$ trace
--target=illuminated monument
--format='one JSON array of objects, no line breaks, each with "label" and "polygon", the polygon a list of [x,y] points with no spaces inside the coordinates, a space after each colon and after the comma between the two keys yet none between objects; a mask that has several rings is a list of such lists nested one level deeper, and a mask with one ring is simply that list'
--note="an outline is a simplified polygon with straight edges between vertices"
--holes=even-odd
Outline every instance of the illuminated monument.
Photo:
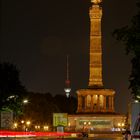
[{"label": "illuminated monument", "polygon": [[104,88],[102,80],[102,43],[101,38],[102,40],[101,27],[102,11],[101,4],[101,0],[91,0],[91,5],[89,14],[90,18],[90,50],[89,55],[90,53],[89,72],[89,81],[88,88],[86,89],[81,89],[77,90],[78,100],[77,114],[73,115],[69,115],[68,119],[69,123],[70,130],[74,129],[78,131],[82,131],[80,130],[85,129],[92,131],[101,130],[110,130],[108,131],[115,130],[113,129],[123,127],[125,118],[125,117],[126,116],[115,113],[114,106],[114,99],[115,91],[112,89],[108,89]]},{"label": "illuminated monument", "polygon": [[100,1],[101,0],[92,0],[92,6],[90,10],[90,53],[89,72],[89,82],[88,89],[81,89],[77,91],[78,97],[78,108],[77,112],[79,113],[88,112],[114,112],[114,97],[115,91],[111,89],[105,89],[103,88],[102,75],[102,48],[101,37],[102,39],[101,32],[101,26],[102,10],[100,6],[99,7]]}]

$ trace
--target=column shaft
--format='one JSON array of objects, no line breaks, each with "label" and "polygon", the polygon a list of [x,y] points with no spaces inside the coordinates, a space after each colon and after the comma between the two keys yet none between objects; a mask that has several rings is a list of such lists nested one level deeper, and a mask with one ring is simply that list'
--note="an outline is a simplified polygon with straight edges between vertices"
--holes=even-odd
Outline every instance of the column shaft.
[{"label": "column shaft", "polygon": [[91,94],[91,108],[90,109],[92,113],[93,111],[93,96]]},{"label": "column shaft", "polygon": [[87,95],[84,96],[85,102],[84,110],[86,113],[87,109]]},{"label": "column shaft", "polygon": [[97,111],[100,111],[100,104],[99,95],[97,95]]},{"label": "column shaft", "polygon": [[104,106],[103,108],[105,109],[102,111],[106,112],[106,96],[102,96],[104,97],[104,104],[103,102]]},{"label": "column shaft", "polygon": [[112,96],[112,110],[114,113],[114,96]]}]

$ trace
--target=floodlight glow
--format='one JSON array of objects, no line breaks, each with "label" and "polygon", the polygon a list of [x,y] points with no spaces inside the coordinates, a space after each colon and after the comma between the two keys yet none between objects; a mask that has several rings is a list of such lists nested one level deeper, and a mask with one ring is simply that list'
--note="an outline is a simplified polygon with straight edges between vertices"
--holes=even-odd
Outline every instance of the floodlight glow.
[{"label": "floodlight glow", "polygon": [[70,88],[66,88],[64,89],[66,93],[68,93],[72,90]]},{"label": "floodlight glow", "polygon": [[120,122],[119,124],[118,122],[118,126],[121,126]]},{"label": "floodlight glow", "polygon": [[137,95],[137,98],[140,99],[140,95]]},{"label": "floodlight glow", "polygon": [[140,101],[136,100],[133,102],[137,103]]}]

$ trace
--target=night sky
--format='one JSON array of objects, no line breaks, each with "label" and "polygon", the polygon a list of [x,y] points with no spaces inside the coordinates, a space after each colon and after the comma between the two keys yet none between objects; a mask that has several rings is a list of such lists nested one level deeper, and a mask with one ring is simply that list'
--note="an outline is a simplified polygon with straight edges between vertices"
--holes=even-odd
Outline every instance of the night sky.
[{"label": "night sky", "polygon": [[[20,78],[23,84],[29,91],[45,93],[49,92],[54,95],[59,94],[64,94],[64,88],[66,76],[66,55],[69,54],[70,74],[71,86],[72,90],[71,94],[76,96],[76,89],[87,88],[88,84],[88,74],[89,68],[88,64],[89,58],[89,15],[88,17],[89,0],[39,0],[1,0],[1,33],[0,60],[2,61],[7,61],[16,65],[20,71]],[[136,5],[135,7],[136,0],[103,0],[102,36],[103,35],[102,41],[103,51],[103,80],[105,88],[110,88],[116,90],[115,103],[117,112],[127,112],[127,106],[130,96],[128,77],[130,73],[131,67],[130,58],[125,54],[125,50],[122,44],[115,40],[112,36],[113,30],[128,24],[131,18],[136,12]]]}]

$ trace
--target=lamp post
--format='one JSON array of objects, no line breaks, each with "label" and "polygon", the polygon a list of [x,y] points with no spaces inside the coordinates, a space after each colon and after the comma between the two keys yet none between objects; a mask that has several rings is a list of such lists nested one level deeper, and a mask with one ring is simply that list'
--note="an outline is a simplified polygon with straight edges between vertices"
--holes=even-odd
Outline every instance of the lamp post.
[{"label": "lamp post", "polygon": [[28,121],[26,123],[26,129],[24,130],[28,131],[29,127],[31,123],[32,122]]},{"label": "lamp post", "polygon": [[15,121],[14,126],[15,131],[16,130],[18,126],[18,125]]}]

